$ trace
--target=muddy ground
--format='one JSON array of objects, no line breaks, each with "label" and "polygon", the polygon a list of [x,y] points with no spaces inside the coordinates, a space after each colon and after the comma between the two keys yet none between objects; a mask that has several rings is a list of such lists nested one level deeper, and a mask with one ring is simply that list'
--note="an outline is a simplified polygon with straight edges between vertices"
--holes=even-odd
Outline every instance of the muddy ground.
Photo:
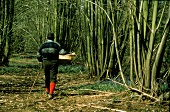
[{"label": "muddy ground", "polygon": [[44,83],[44,79],[43,70],[39,68],[39,64],[34,60],[30,62],[25,59],[21,60],[12,60],[13,64],[11,64],[8,68],[4,67],[1,67],[0,76],[0,112],[124,112],[122,111],[131,112],[169,112],[169,106],[167,103],[161,104],[156,103],[146,100],[142,101],[138,101],[139,96],[134,97],[131,92],[127,91],[127,90],[119,92],[108,91],[104,91],[93,89],[85,88],[91,85],[100,82],[94,79],[89,79],[88,74],[80,72],[74,73],[59,73],[57,78],[58,78],[57,86],[55,89],[55,96],[53,100],[48,100],[48,99],[45,93]]}]

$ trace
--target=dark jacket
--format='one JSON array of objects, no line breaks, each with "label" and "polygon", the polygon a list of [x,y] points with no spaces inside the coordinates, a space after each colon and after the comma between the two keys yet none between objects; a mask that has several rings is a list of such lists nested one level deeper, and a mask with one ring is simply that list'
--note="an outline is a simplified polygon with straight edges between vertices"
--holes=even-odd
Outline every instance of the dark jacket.
[{"label": "dark jacket", "polygon": [[40,47],[37,53],[37,58],[39,62],[42,62],[44,60],[58,60],[59,56],[59,54],[62,54],[63,55],[68,53],[63,49],[62,49],[60,44],[51,40],[47,40],[49,41],[43,43]]}]

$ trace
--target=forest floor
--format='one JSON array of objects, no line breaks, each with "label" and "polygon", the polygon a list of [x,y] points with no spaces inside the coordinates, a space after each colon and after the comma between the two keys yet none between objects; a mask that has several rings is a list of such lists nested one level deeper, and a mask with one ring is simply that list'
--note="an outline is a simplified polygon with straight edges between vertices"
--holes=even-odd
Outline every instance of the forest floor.
[{"label": "forest floor", "polygon": [[[115,91],[106,90],[108,91],[98,90],[94,87],[101,84],[107,84],[101,82],[94,79],[89,79],[88,74],[83,72],[71,73],[59,73],[57,78],[58,80],[57,85],[55,89],[55,95],[54,99],[50,100],[49,101],[45,93],[44,82],[44,78],[43,71],[40,67],[38,62],[34,59],[30,60],[25,58],[23,59],[12,59],[9,67],[1,67],[0,70],[0,112],[59,112],[101,112],[158,112],[169,112],[169,107],[167,103],[161,104],[154,103],[147,100],[142,101],[138,101],[138,97],[134,97],[131,92],[126,90],[120,91]],[[107,86],[102,86],[102,88],[106,88],[111,85]]]}]

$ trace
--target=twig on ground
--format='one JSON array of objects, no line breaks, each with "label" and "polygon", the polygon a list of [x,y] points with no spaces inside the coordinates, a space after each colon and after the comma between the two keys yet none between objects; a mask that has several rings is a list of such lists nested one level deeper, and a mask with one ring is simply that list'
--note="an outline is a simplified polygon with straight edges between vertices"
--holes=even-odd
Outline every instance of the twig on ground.
[{"label": "twig on ground", "polygon": [[77,106],[82,107],[90,107],[98,109],[105,109],[110,110],[116,112],[127,112],[125,111],[116,109],[112,109],[107,107],[98,106],[94,106],[90,104],[87,105],[83,104],[77,104]]},{"label": "twig on ground", "polygon": [[29,94],[30,94],[33,88],[38,77],[40,73],[41,72],[38,72],[36,77],[31,87]]},{"label": "twig on ground", "polygon": [[110,92],[106,92],[97,90],[89,89],[78,89],[84,91],[89,91],[101,93],[106,94],[115,94],[117,93]]},{"label": "twig on ground", "polygon": [[[38,77],[40,73],[41,72],[38,72],[34,81],[31,87],[29,94],[30,94],[33,88]],[[40,65],[40,70],[42,67],[42,65]]]},{"label": "twig on ground", "polygon": [[48,102],[46,103],[51,107],[56,107]]}]

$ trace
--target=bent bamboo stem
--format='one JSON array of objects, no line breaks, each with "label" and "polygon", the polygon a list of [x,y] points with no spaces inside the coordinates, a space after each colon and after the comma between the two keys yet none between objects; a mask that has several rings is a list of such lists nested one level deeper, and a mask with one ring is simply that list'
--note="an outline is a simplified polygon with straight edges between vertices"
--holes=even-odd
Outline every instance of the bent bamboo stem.
[{"label": "bent bamboo stem", "polygon": [[142,91],[132,87],[126,85],[116,81],[110,79],[111,81],[120,85],[125,86],[128,90],[139,93],[140,94],[144,96],[146,96],[152,99],[153,99],[158,102],[161,101],[159,99],[152,96]]}]

